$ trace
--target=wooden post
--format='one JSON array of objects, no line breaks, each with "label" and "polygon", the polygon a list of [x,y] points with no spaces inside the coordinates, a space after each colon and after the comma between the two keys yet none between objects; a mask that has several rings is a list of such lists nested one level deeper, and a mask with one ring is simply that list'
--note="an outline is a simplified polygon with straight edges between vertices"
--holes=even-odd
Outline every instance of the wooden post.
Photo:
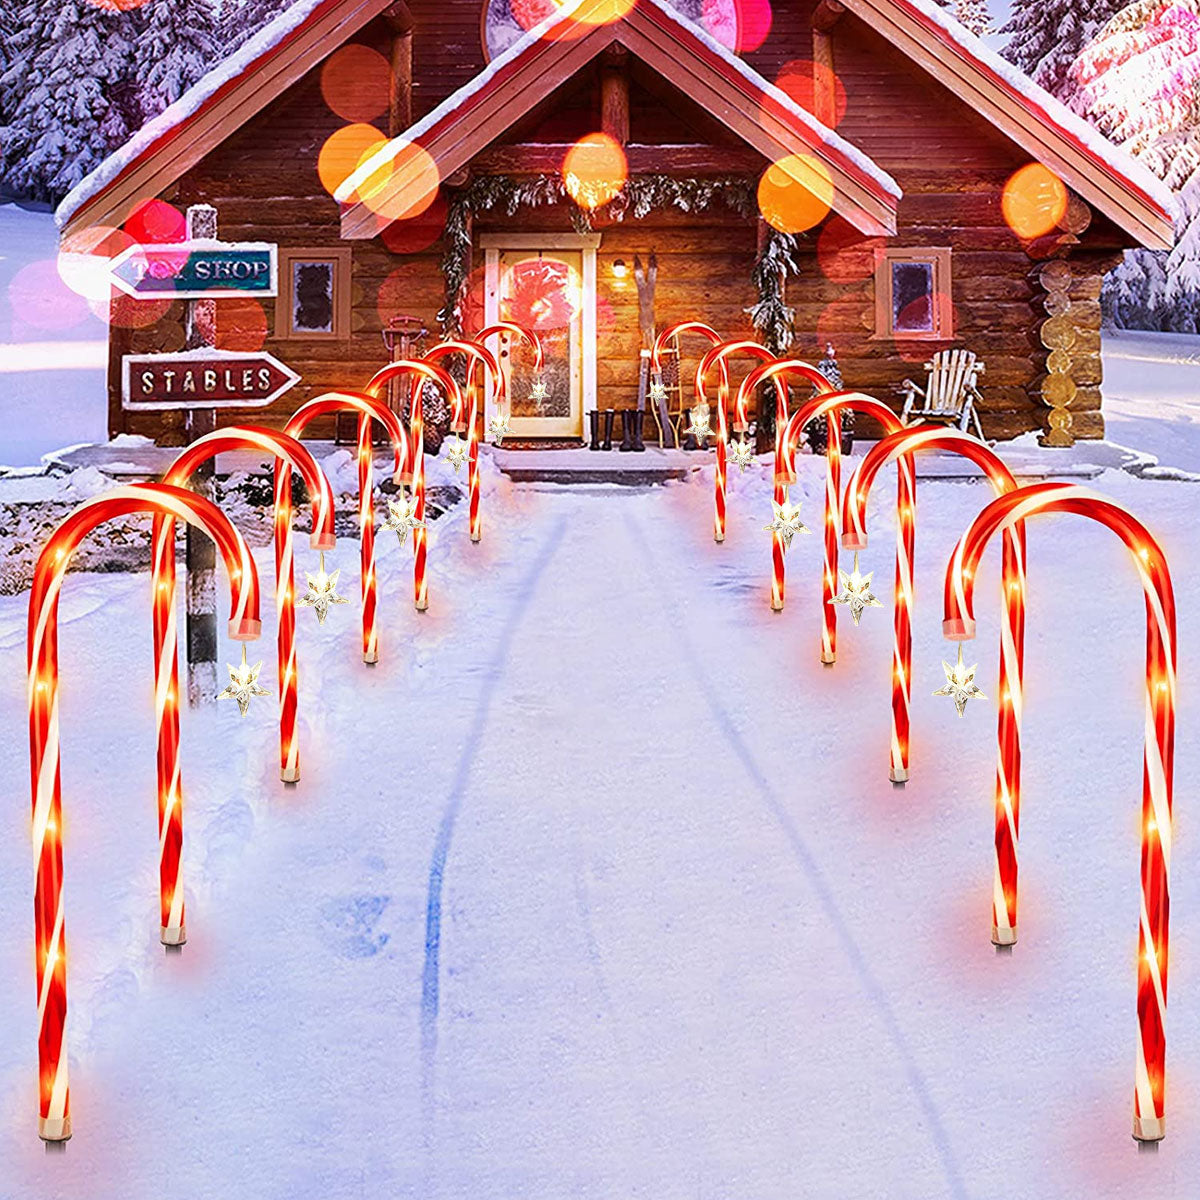
[{"label": "wooden post", "polygon": [[[187,686],[189,706],[196,707],[215,702],[217,691],[217,645],[215,567],[215,544],[188,522],[185,533]],[[185,317],[186,349],[214,347],[216,343],[216,300],[187,300]],[[187,240],[217,239],[217,210],[209,205],[194,205],[187,209]],[[185,426],[189,443],[213,430],[216,424],[216,409],[188,410]],[[212,499],[215,460],[209,457],[193,474],[194,490]]]},{"label": "wooden post", "polygon": [[628,145],[630,134],[630,113],[628,76],[626,70],[627,52],[621,46],[614,46],[604,55],[601,77],[601,131],[611,137],[622,147]]},{"label": "wooden post", "polygon": [[389,97],[389,136],[393,138],[403,133],[412,123],[412,44],[413,22],[411,14],[406,4],[401,2],[390,6],[383,14],[391,33],[391,50],[390,55],[391,81]]}]

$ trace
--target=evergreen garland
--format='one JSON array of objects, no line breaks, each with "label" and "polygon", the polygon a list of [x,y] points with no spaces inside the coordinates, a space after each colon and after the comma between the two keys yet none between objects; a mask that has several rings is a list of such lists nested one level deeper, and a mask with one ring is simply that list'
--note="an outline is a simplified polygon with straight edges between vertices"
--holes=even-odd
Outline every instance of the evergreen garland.
[{"label": "evergreen garland", "polygon": [[[559,176],[546,175],[518,178],[501,175],[477,176],[450,201],[445,228],[446,246],[441,263],[445,286],[445,304],[437,316],[446,337],[460,333],[471,247],[470,216],[475,212],[500,211],[511,218],[519,209],[566,202],[575,231],[586,234],[593,228],[588,212],[572,202]],[[756,212],[755,183],[745,177],[677,178],[662,174],[630,178],[615,199],[599,210],[608,221],[622,221],[627,214],[640,219],[656,209],[675,207],[685,212],[704,211],[720,201],[740,216],[749,218]],[[761,299],[751,310],[756,328],[775,341],[764,342],[776,353],[775,344],[790,345],[792,311],[783,305],[780,269],[796,274],[793,237],[773,232],[756,261],[752,278]]]}]

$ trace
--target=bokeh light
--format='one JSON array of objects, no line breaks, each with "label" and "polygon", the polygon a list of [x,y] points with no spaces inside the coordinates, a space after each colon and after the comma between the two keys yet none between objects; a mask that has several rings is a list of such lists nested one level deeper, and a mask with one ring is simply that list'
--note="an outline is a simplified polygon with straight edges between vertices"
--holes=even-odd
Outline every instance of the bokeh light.
[{"label": "bokeh light", "polygon": [[266,342],[267,330],[267,320],[265,310],[261,302],[251,297],[239,297],[227,299],[217,299],[216,304],[215,343],[218,349],[228,351],[255,352],[262,349]]},{"label": "bokeh light", "polygon": [[109,299],[88,301],[89,306],[95,315],[114,328],[140,329],[155,325],[165,316],[173,302],[166,298],[152,300],[136,299],[118,291]]},{"label": "bokeh light", "polygon": [[[419,216],[432,206],[439,193],[440,173],[430,153],[416,143],[393,140],[388,159],[362,180],[355,190],[355,198],[384,221],[409,221]],[[385,143],[379,142],[363,151],[358,166],[364,165]]]},{"label": "bokeh light", "polygon": [[[573,14],[574,19],[555,35],[560,41],[580,36],[590,28],[611,23],[622,18],[635,6],[637,0],[592,0]],[[529,31],[562,9],[563,5],[553,0],[509,0],[509,12],[524,30]]]},{"label": "bokeh light", "polygon": [[413,217],[391,222],[381,232],[381,239],[388,250],[395,254],[415,254],[423,252],[435,244],[443,234],[448,210],[448,203],[443,192],[439,191],[425,211]]},{"label": "bokeh light", "polygon": [[546,332],[567,327],[579,312],[582,302],[582,285],[578,272],[562,261],[535,256],[519,261],[507,269],[501,282],[502,318],[529,327],[538,332]]},{"label": "bokeh light", "polygon": [[126,12],[133,11],[144,6],[149,0],[87,0],[94,7],[109,12]]},{"label": "bokeh light", "polygon": [[886,245],[885,239],[865,235],[840,216],[833,216],[819,232],[817,243],[817,262],[823,274],[832,282],[844,284],[859,282],[872,277],[875,269],[876,251]]},{"label": "bokeh light", "polygon": [[750,52],[760,48],[768,35],[772,22],[772,10],[769,0],[701,0],[701,22],[708,33],[728,48],[738,53]]},{"label": "bokeh light", "polygon": [[830,173],[823,163],[806,153],[787,156],[771,165],[764,171],[758,186],[758,205],[763,218],[779,231],[792,234],[802,232],[819,224],[830,212],[834,194],[834,187]]},{"label": "bokeh light", "polygon": [[167,202],[157,199],[147,199],[136,204],[130,211],[124,223],[124,231],[136,242],[142,244],[167,244],[184,242],[187,238],[187,220],[183,212]]},{"label": "bokeh light", "polygon": [[62,241],[57,261],[58,272],[61,279],[71,291],[88,300],[106,301],[110,296],[112,285],[109,269],[111,259],[136,242],[122,230],[107,226],[98,225],[71,232]]},{"label": "bokeh light", "polygon": [[1001,208],[1005,222],[1018,237],[1028,240],[1038,238],[1052,231],[1065,216],[1069,199],[1067,188],[1055,173],[1041,163],[1030,163],[1014,172],[1005,184],[1001,199]]},{"label": "bokeh light", "polygon": [[844,117],[847,104],[847,93],[842,81],[831,68],[824,64],[802,59],[793,59],[784,64],[775,81],[777,87],[782,91],[797,105],[814,116],[818,115],[817,95],[830,96],[833,102],[833,112],[819,116],[829,128],[836,128]]},{"label": "bokeh light", "polygon": [[346,179],[368,158],[384,144],[387,140],[377,128],[367,123],[353,123],[338,129],[326,139],[318,155],[317,170],[321,184],[329,194],[333,195]]},{"label": "bokeh light", "polygon": [[46,331],[64,331],[86,320],[88,313],[87,300],[66,286],[59,274],[56,259],[46,259],[28,263],[18,271],[9,283],[8,296],[14,320],[34,329]]},{"label": "bokeh light", "polygon": [[354,43],[343,46],[332,54],[322,66],[320,76],[321,92],[326,104],[337,116],[350,123],[368,123],[389,110],[392,76],[390,65],[383,55],[368,46]]},{"label": "bokeh light", "polygon": [[593,209],[609,202],[620,192],[625,183],[628,171],[626,157],[620,145],[611,137],[602,133],[593,133],[582,138],[569,149],[564,159],[562,173],[565,188],[574,201],[584,208]]}]

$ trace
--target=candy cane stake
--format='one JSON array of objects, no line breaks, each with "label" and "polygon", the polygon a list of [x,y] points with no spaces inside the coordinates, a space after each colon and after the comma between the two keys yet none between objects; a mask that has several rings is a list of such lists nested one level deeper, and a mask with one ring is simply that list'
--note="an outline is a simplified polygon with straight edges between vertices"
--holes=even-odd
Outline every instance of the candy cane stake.
[{"label": "candy cane stake", "polygon": [[986,544],[997,531],[1011,529],[1029,517],[1046,513],[1072,513],[1098,521],[1116,533],[1129,549],[1143,587],[1146,613],[1145,725],[1141,828],[1141,907],[1139,927],[1137,981],[1138,1038],[1135,1079],[1133,1137],[1141,1141],[1155,1141],[1164,1137],[1165,1034],[1169,949],[1169,876],[1171,849],[1176,687],[1176,616],[1172,582],[1163,550],[1140,522],[1121,505],[1079,485],[1050,483],[1024,487],[993,500],[978,514],[954,550],[946,573],[944,636],[952,641],[974,638],[974,581]]},{"label": "candy cane stake", "polygon": [[[482,531],[480,505],[479,450],[480,436],[476,368],[485,374],[485,386],[488,396],[494,396],[498,405],[505,408],[506,386],[505,378],[494,355],[485,347],[474,342],[447,340],[436,345],[423,356],[426,361],[434,361],[446,355],[462,353],[469,358],[465,376],[467,413],[466,428],[468,435],[468,487],[470,540],[477,544],[481,539]],[[462,432],[457,420],[454,431]]]},{"label": "candy cane stake", "polygon": [[[794,374],[808,380],[821,395],[833,393],[833,385],[816,367],[797,359],[780,359],[756,368],[742,382],[737,395],[736,412],[746,414],[749,396],[761,385],[773,379],[776,383],[776,415],[774,503],[787,503],[789,484],[795,482],[794,469],[789,475],[784,469],[784,447],[789,418],[786,387],[780,392],[780,386],[786,376]],[[835,661],[836,641],[836,615],[832,601],[837,579],[837,550],[836,527],[831,513],[836,513],[840,483],[840,428],[834,437],[835,415],[828,417],[830,434],[827,444],[826,514],[824,531],[825,563],[822,662],[829,664]],[[772,566],[771,607],[773,611],[782,611],[785,597],[785,546],[780,533],[772,534]],[[830,568],[831,540],[833,567]]]},{"label": "candy cane stake", "polygon": [[[377,587],[374,547],[373,449],[371,442],[371,421],[376,420],[384,426],[392,443],[395,457],[395,476],[399,481],[409,453],[408,440],[403,426],[394,412],[374,395],[351,391],[334,391],[313,399],[300,407],[286,424],[285,432],[298,440],[312,420],[342,412],[354,412],[358,417],[357,459],[359,492],[358,496],[360,541],[363,661],[372,664],[378,662],[379,642],[377,610]],[[290,495],[291,469],[285,462],[276,472],[276,498],[278,507],[281,495]]]},{"label": "candy cane stake", "polygon": [[[297,728],[298,694],[295,625],[293,536],[290,486],[281,493],[278,479],[283,464],[300,469],[312,502],[312,547],[321,551],[335,547],[333,495],[327,480],[307,450],[291,436],[260,427],[237,425],[203,436],[186,448],[163,476],[163,483],[185,486],[195,470],[204,462],[222,453],[238,450],[260,450],[274,459],[274,538],[278,624],[277,646],[280,713],[280,778],[285,782],[298,782],[300,774]],[[178,709],[174,701],[178,668],[175,626],[175,520],[157,515],[153,522],[154,584],[155,589],[154,628],[156,673],[155,690],[159,737],[159,794],[173,794],[179,786]]]},{"label": "candy cane stake", "polygon": [[[32,841],[36,868],[35,899],[36,976],[38,997],[39,1135],[45,1141],[64,1141],[72,1136],[65,1037],[67,1011],[59,725],[58,603],[63,580],[75,549],[92,530],[108,520],[139,513],[161,514],[196,525],[215,541],[225,563],[230,585],[230,637],[251,641],[261,633],[258,579],[253,558],[241,537],[212,501],[183,489],[166,485],[138,484],[114,489],[84,502],[54,530],[37,560],[31,589],[28,613],[28,694],[32,805]],[[182,825],[178,791],[160,794],[159,812],[161,925],[176,928],[181,938],[184,925],[182,890],[179,871]]]},{"label": "candy cane stake", "polygon": [[[721,542],[725,540],[726,524],[728,436],[728,409],[730,386],[727,359],[735,354],[754,355],[767,362],[777,361],[775,356],[761,344],[750,340],[732,340],[719,343],[707,352],[698,365],[695,376],[695,391],[698,405],[702,406],[708,403],[705,391],[705,379],[714,366],[719,367],[717,412],[718,420],[714,490],[714,541]],[[744,436],[748,429],[748,417],[744,406],[734,412],[733,431]],[[788,401],[786,385],[778,376],[775,380],[777,403],[786,414]]]},{"label": "candy cane stake", "polygon": [[[534,354],[535,382],[540,380],[545,368],[544,348],[538,335],[531,329],[512,321],[498,321],[485,327],[472,336],[470,340],[483,347],[492,336],[501,336],[514,337],[526,343]],[[507,425],[511,412],[511,398],[508,394],[508,386],[506,382],[504,395],[496,394],[497,414],[503,429],[507,429]],[[503,347],[496,354],[497,360],[504,357],[507,352]]]},{"label": "candy cane stake", "polygon": [[[992,938],[996,945],[1010,945],[1016,941],[1016,889],[1020,783],[1020,717],[1022,696],[1025,577],[1024,529],[1018,526],[1004,533],[1004,626],[1001,632],[1000,671],[1002,702],[999,712],[998,742],[1006,751],[998,757],[996,784],[995,873]],[[996,495],[1008,494],[1018,486],[1008,468],[988,446],[960,431],[931,425],[904,430],[887,436],[869,450],[843,492],[841,506],[842,548],[857,551],[867,548],[866,506],[878,472],[893,461],[928,449],[956,453],[982,467]],[[895,599],[892,686],[894,716],[890,752],[890,777],[894,783],[908,780],[910,767],[911,625],[912,596],[910,556],[905,589],[898,572]],[[915,529],[915,511],[900,509],[899,518]]]},{"label": "candy cane stake", "polygon": [[393,379],[407,375],[412,377],[410,412],[411,482],[415,505],[415,517],[420,524],[413,530],[414,554],[414,606],[419,612],[428,609],[427,557],[427,529],[424,522],[426,501],[424,455],[423,387],[425,382],[432,382],[442,389],[453,412],[462,412],[462,398],[457,383],[444,368],[423,360],[399,359],[379,370],[368,384],[368,391],[376,395]]}]

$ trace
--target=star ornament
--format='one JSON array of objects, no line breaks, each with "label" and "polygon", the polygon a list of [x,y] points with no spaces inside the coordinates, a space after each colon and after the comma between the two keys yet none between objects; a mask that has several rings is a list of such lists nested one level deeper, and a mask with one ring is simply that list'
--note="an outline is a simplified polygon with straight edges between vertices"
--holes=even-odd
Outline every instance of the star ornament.
[{"label": "star ornament", "polygon": [[943,667],[947,682],[945,686],[932,694],[936,696],[949,696],[953,698],[960,718],[965,715],[965,706],[968,700],[975,698],[986,699],[985,695],[974,681],[977,665],[965,666],[963,659],[962,644],[958,648],[958,655],[956,664],[952,666],[943,660]]},{"label": "star ornament", "polygon": [[753,463],[754,459],[753,445],[748,441],[732,440],[729,444],[728,449],[730,458],[735,465],[739,467],[742,473]]},{"label": "star ornament", "polygon": [[454,436],[449,439],[447,454],[447,459],[454,469],[456,475],[458,474],[462,465],[467,461],[469,450],[467,443],[458,437]]},{"label": "star ornament", "polygon": [[331,605],[348,603],[348,599],[337,594],[336,587],[341,569],[336,569],[328,576],[325,571],[322,553],[318,572],[315,576],[306,572],[307,585],[308,591],[296,602],[302,606],[314,607],[319,624],[323,625]]},{"label": "star ornament", "polygon": [[253,697],[270,695],[268,690],[260,686],[257,681],[262,665],[262,660],[252,666],[248,665],[245,643],[242,647],[241,664],[237,666],[227,664],[231,681],[224,690],[218,694],[217,699],[236,699],[242,718],[247,715],[250,702]]},{"label": "star ornament", "polygon": [[531,387],[530,400],[536,404],[540,404],[548,398],[549,392],[548,386],[540,376],[533,381]]},{"label": "star ornament", "polygon": [[509,433],[509,419],[507,415],[502,413],[497,413],[492,419],[489,425],[489,430],[493,437],[495,444],[499,446],[502,444],[503,437]]},{"label": "star ornament", "polygon": [[710,423],[709,414],[698,407],[691,410],[690,414],[691,424],[684,432],[694,437],[699,441],[712,436],[713,432]]},{"label": "star ornament", "polygon": [[853,571],[849,574],[839,568],[839,574],[842,585],[842,591],[832,599],[834,603],[848,605],[855,626],[857,626],[866,607],[882,607],[881,602],[871,593],[870,588],[873,572],[869,572],[865,576],[860,574],[857,555],[855,553]]},{"label": "star ornament", "polygon": [[649,398],[657,404],[665,401],[667,397],[667,392],[664,384],[661,378],[654,378],[651,382],[649,388]]},{"label": "star ornament", "polygon": [[380,526],[380,530],[390,530],[397,533],[400,546],[403,547],[410,531],[425,527],[425,521],[416,517],[416,498],[409,498],[398,501],[388,500],[389,516]]},{"label": "star ornament", "polygon": [[792,505],[786,500],[781,503],[773,501],[774,518],[770,525],[763,528],[780,535],[785,549],[790,548],[792,537],[797,533],[807,533],[811,532],[800,520],[800,510],[799,505]]}]

